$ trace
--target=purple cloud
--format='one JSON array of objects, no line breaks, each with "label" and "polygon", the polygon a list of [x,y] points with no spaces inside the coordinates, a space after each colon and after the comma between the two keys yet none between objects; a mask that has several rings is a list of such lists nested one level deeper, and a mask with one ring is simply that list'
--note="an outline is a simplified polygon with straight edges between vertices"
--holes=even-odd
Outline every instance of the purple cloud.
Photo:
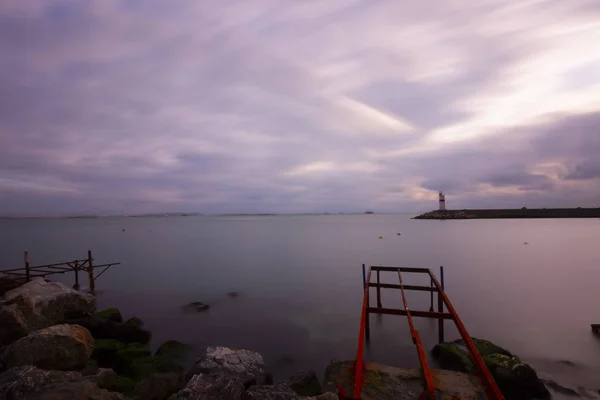
[{"label": "purple cloud", "polygon": [[179,1],[175,2],[149,1],[10,0],[0,4],[0,162],[0,215],[59,215],[73,213],[116,214],[177,210],[213,213],[230,212],[420,211],[435,207],[436,190],[448,191],[450,207],[561,206],[597,206],[599,202],[600,171],[594,160],[600,149],[600,58],[592,51],[600,34],[600,9],[594,0],[550,0],[514,6],[501,0],[460,3],[440,1],[376,3],[339,0],[282,4],[274,0],[210,2]]}]

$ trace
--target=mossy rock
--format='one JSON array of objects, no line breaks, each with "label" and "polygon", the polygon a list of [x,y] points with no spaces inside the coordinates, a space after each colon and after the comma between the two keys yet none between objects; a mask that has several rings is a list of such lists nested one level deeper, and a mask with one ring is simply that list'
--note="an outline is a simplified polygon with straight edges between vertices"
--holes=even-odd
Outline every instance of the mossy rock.
[{"label": "mossy rock", "polygon": [[91,357],[97,360],[99,365],[103,367],[112,367],[116,363],[117,359],[117,353],[125,348],[125,344],[116,340],[112,339],[96,339],[94,349]]},{"label": "mossy rock", "polygon": [[116,308],[110,308],[105,310],[101,311],[95,313],[95,316],[101,318],[115,322],[119,323],[123,322],[123,318],[121,312]]},{"label": "mossy rock", "polygon": [[455,371],[471,373],[475,372],[475,367],[467,351],[463,350],[462,347],[454,343],[442,343],[435,346],[432,351],[432,355],[438,362],[443,369],[447,369]]},{"label": "mossy rock", "polygon": [[154,356],[169,356],[178,359],[182,358],[185,354],[190,348],[190,346],[184,343],[180,342],[176,340],[168,340],[161,344],[157,350]]},{"label": "mossy rock", "polygon": [[[471,338],[481,356],[483,357],[494,354],[498,354],[503,355],[509,357],[516,357],[511,353],[502,347],[498,346],[491,342],[483,339]],[[453,342],[458,343],[465,346],[463,339]]]},{"label": "mossy rock", "polygon": [[153,374],[158,373],[174,372],[179,373],[183,373],[183,368],[166,356],[159,356],[153,357],[149,356],[136,359],[131,363],[123,374],[136,380],[141,380]]},{"label": "mossy rock", "polygon": [[136,317],[132,317],[125,322],[128,324],[134,326],[141,329],[142,327],[143,329],[143,322],[140,318]]},{"label": "mossy rock", "polygon": [[98,386],[103,389],[114,392],[124,393],[128,393],[132,391],[136,386],[136,382],[130,378],[116,375],[110,375],[105,378]]}]

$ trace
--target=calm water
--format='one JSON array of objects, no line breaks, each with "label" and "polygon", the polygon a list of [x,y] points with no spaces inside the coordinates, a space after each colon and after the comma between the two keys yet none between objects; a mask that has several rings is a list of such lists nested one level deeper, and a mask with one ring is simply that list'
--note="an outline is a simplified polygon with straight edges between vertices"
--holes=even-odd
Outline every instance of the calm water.
[{"label": "calm water", "polygon": [[[445,289],[471,335],[496,341],[534,365],[542,375],[551,377],[562,383],[600,389],[600,342],[590,334],[590,323],[600,323],[600,220],[507,220],[429,221],[410,220],[411,215],[393,215],[233,217],[118,218],[54,220],[0,220],[0,269],[22,266],[22,251],[28,249],[33,265],[86,257],[86,251],[91,248],[97,263],[122,261],[98,280],[99,307],[118,306],[126,316],[139,315],[153,333],[153,346],[173,337],[201,348],[212,344],[249,348],[262,352],[279,378],[301,368],[315,368],[320,374],[330,359],[354,359],[362,298],[361,264],[430,267],[437,273],[441,264],[445,266]],[[372,341],[367,351],[367,359],[402,366],[418,365],[405,317],[372,316]],[[436,343],[436,322],[419,319],[416,324],[428,349]],[[184,314],[181,306],[194,300],[211,304],[209,313]],[[408,298],[411,308],[428,309],[428,293],[411,293]],[[399,291],[383,291],[383,306],[400,307]],[[447,340],[457,337],[456,331],[447,324]],[[577,367],[562,366],[560,359],[575,362]],[[406,283],[428,283],[407,276]],[[395,283],[398,277],[392,274],[383,280]],[[241,292],[238,298],[227,297],[229,291]],[[59,278],[72,285],[73,276]]]}]

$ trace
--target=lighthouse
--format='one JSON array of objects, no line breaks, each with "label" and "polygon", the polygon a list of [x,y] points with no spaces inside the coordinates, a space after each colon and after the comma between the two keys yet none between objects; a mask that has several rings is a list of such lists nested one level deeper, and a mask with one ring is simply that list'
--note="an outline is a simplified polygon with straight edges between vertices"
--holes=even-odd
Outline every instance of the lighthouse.
[{"label": "lighthouse", "polygon": [[446,210],[445,199],[445,195],[441,190],[439,193],[439,209],[440,211],[444,211]]}]

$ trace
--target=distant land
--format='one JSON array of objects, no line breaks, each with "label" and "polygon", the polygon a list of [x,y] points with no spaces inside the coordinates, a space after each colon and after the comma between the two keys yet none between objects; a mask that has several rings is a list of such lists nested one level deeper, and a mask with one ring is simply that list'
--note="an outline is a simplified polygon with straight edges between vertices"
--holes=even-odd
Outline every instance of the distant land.
[{"label": "distant land", "polygon": [[436,210],[422,214],[413,219],[432,219],[436,220],[459,219],[507,219],[530,218],[600,218],[600,208],[553,208],[531,209],[524,207],[520,209],[490,209]]}]

